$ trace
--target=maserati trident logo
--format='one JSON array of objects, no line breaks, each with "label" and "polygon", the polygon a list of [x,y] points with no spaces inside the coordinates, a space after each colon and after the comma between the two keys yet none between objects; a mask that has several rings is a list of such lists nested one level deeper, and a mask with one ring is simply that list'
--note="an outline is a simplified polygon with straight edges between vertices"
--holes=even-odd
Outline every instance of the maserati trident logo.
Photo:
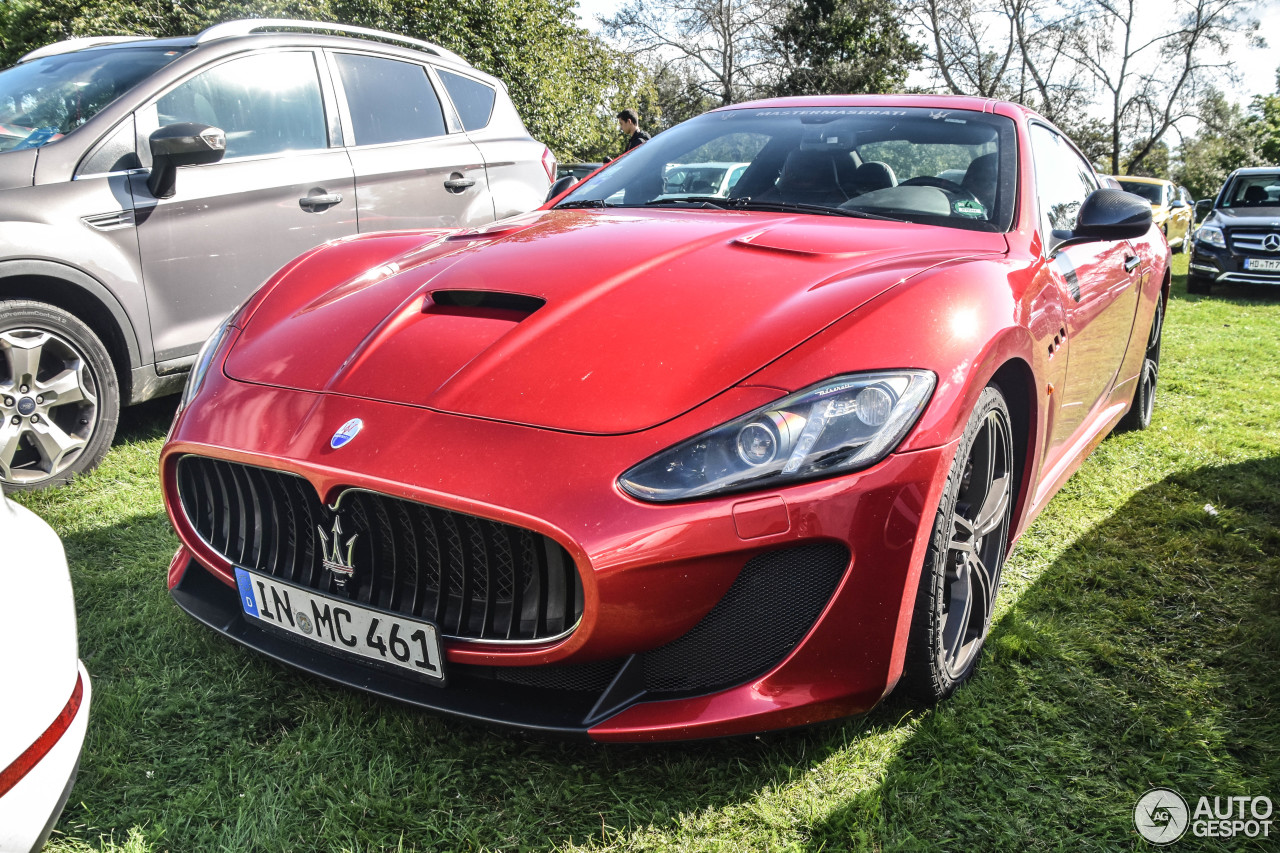
[{"label": "maserati trident logo", "polygon": [[1273,233],[1267,235],[1262,242],[1263,248],[1268,251],[1274,252],[1280,249],[1280,235]]},{"label": "maserati trident logo", "polygon": [[363,421],[359,418],[352,418],[340,427],[331,438],[330,445],[332,449],[338,449],[353,440],[363,427]]},{"label": "maserati trident logo", "polygon": [[936,120],[945,119],[949,115],[949,111],[938,110],[930,111],[930,119]]},{"label": "maserati trident logo", "polygon": [[354,573],[353,552],[358,535],[354,535],[343,544],[341,540],[342,531],[339,518],[335,517],[332,532],[332,540],[328,537],[321,526],[317,525],[317,530],[321,539],[322,557],[323,568],[329,571],[338,590],[344,592]]}]

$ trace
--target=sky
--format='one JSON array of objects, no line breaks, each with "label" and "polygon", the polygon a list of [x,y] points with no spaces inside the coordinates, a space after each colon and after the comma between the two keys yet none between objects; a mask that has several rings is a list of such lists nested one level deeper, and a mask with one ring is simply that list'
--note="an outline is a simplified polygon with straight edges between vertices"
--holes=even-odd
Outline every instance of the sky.
[{"label": "sky", "polygon": [[[1235,102],[1247,104],[1254,95],[1276,92],[1276,71],[1280,64],[1280,0],[1265,0],[1258,5],[1255,13],[1262,22],[1261,33],[1275,33],[1265,48],[1250,48],[1242,45],[1232,52],[1237,64],[1238,83],[1233,86],[1224,80],[1218,84]],[[610,16],[624,0],[578,0],[580,24],[593,31],[600,29],[595,21],[597,15]],[[1164,0],[1140,0],[1140,7],[1144,6],[1153,17],[1160,15],[1168,7]]]}]

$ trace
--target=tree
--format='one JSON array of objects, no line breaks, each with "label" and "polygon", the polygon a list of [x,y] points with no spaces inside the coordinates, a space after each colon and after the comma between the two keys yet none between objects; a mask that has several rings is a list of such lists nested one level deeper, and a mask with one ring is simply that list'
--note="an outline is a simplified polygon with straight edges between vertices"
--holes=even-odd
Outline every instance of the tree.
[{"label": "tree", "polygon": [[1184,140],[1178,151],[1179,161],[1172,170],[1172,178],[1187,187],[1193,198],[1202,199],[1214,196],[1230,172],[1244,166],[1259,165],[1264,162],[1258,152],[1259,129],[1254,123],[1254,119],[1239,106],[1232,103],[1219,91],[1211,90],[1202,99],[1199,109],[1200,128],[1198,133]]},{"label": "tree", "polygon": [[800,0],[786,12],[781,24],[775,28],[776,41],[787,64],[785,75],[772,89],[776,95],[846,93],[883,93],[901,89],[909,72],[920,63],[921,48],[910,40],[901,26],[901,10],[896,3],[879,0]]},{"label": "tree", "polygon": [[1108,115],[1107,171],[1120,172],[1122,155],[1130,169],[1140,169],[1173,128],[1194,120],[1198,103],[1213,81],[1230,70],[1227,45],[1239,35],[1256,42],[1257,22],[1250,16],[1250,0],[1169,0],[1158,28],[1138,18],[1136,0],[1071,0],[1063,6],[1044,0],[916,0],[915,15],[929,35],[926,59],[943,88],[953,93],[1009,98],[1029,105],[1068,131],[1099,94]]},{"label": "tree", "polygon": [[[1256,39],[1257,21],[1248,16],[1249,7],[1238,0],[1172,0],[1169,11],[1170,26],[1153,34],[1139,30],[1136,14],[1136,0],[1085,0],[1082,13],[1090,22],[1078,29],[1073,58],[1097,81],[1107,95],[1112,127],[1111,160],[1113,171],[1119,172],[1125,132],[1140,142],[1130,153],[1126,168],[1131,175],[1179,121],[1195,118],[1195,107],[1213,79],[1228,70],[1226,56],[1230,36],[1242,35]],[[1159,61],[1144,70],[1140,63],[1150,57]]]},{"label": "tree", "polygon": [[718,105],[727,105],[767,91],[779,64],[774,32],[782,20],[789,0],[632,0],[613,17],[603,21],[607,34],[626,44],[628,50],[651,61],[678,68],[689,79],[697,81],[699,91],[715,100]]}]

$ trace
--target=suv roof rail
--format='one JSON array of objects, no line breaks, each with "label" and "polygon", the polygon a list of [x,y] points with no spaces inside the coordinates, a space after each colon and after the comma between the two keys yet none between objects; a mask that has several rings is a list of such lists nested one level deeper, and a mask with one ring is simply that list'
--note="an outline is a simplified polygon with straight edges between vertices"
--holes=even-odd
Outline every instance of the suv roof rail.
[{"label": "suv roof rail", "polygon": [[317,22],[292,19],[262,19],[235,20],[217,24],[202,31],[196,36],[196,43],[200,44],[217,39],[245,35],[265,30],[294,29],[327,31],[386,40],[410,45],[443,58],[469,66],[468,62],[457,54],[437,44],[402,35],[359,26],[327,22]]},{"label": "suv roof rail", "polygon": [[40,47],[25,54],[19,59],[17,64],[44,57],[72,52],[88,48],[109,44],[143,40],[150,40],[148,36],[97,36],[75,38],[64,40]]}]

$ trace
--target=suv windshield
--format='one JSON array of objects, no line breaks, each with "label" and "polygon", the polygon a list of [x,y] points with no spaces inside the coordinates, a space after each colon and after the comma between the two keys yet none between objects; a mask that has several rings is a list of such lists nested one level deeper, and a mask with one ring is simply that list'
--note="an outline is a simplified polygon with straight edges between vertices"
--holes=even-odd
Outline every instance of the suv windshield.
[{"label": "suv windshield", "polygon": [[656,206],[791,211],[808,214],[892,219],[975,230],[1004,231],[1010,227],[1014,204],[1016,152],[1014,123],[1005,117],[967,111],[918,108],[868,108],[842,107],[732,109],[709,113],[661,133],[576,189],[558,207]]},{"label": "suv windshield", "polygon": [[39,147],[60,138],[83,124],[135,85],[185,52],[185,48],[161,47],[132,47],[81,51],[45,57],[21,64],[0,72],[0,151]]},{"label": "suv windshield", "polygon": [[1254,174],[1252,175],[1240,175],[1224,192],[1219,206],[1228,208],[1243,207],[1271,207],[1280,206],[1280,174]]}]

